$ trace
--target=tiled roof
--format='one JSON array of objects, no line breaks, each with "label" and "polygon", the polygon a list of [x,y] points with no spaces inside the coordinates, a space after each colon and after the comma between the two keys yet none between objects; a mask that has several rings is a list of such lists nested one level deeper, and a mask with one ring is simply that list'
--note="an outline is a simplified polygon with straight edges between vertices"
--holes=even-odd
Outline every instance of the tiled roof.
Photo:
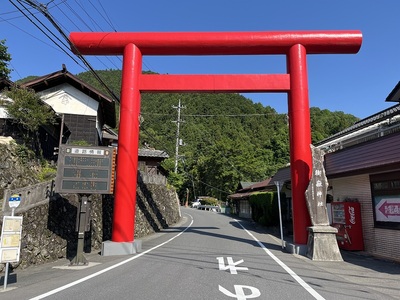
[{"label": "tiled roof", "polygon": [[244,189],[256,183],[254,182],[242,182],[244,181],[240,182],[240,187],[241,185],[242,189]]},{"label": "tiled roof", "polygon": [[103,127],[103,138],[111,139],[114,140],[118,140],[118,134],[107,125],[105,124]]},{"label": "tiled roof", "polygon": [[267,187],[271,179],[272,178],[269,178],[265,180],[260,182],[255,183],[251,185],[246,188],[242,189],[245,190],[257,190]]},{"label": "tiled roof", "polygon": [[344,137],[350,134],[379,123],[391,118],[391,117],[398,116],[400,112],[400,105],[398,104],[386,109],[381,111],[375,114],[361,120],[355,123],[351,126],[315,144],[317,147],[324,144],[339,138]]},{"label": "tiled roof", "polygon": [[291,175],[290,166],[285,166],[287,167],[280,168],[273,176],[270,182],[269,186],[275,186],[275,182],[277,181],[282,182],[286,182],[291,181]]},{"label": "tiled roof", "polygon": [[260,182],[255,183],[240,190],[237,193],[229,195],[228,198],[233,199],[243,199],[248,197],[252,194],[256,192],[260,192],[265,190],[269,185],[271,178],[269,178],[265,180]]},{"label": "tiled roof", "polygon": [[165,151],[152,149],[144,148],[140,148],[138,154],[139,157],[149,157],[164,158],[168,158],[169,156]]}]

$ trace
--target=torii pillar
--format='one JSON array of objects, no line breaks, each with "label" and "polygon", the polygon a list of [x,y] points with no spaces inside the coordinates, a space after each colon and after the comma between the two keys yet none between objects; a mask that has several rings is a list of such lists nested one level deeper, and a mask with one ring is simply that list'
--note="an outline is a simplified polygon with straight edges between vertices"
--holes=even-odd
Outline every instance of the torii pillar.
[{"label": "torii pillar", "polygon": [[[311,175],[312,166],[310,117],[306,55],[311,54],[334,54],[357,53],[361,47],[362,35],[360,31],[303,31],[281,32],[188,32],[108,33],[71,33],[70,38],[72,51],[77,54],[86,55],[123,55],[120,122],[118,149],[116,184],[112,236],[112,241],[107,244],[103,243],[103,249],[110,249],[110,254],[134,254],[141,246],[134,239],[138,154],[140,99],[141,92],[218,92],[222,93],[233,92],[283,92],[288,94],[289,127],[294,243],[300,246],[307,244],[307,227],[311,225],[310,219],[306,204],[305,194]],[[287,74],[267,75],[159,75],[142,74],[142,55],[287,55]]]}]

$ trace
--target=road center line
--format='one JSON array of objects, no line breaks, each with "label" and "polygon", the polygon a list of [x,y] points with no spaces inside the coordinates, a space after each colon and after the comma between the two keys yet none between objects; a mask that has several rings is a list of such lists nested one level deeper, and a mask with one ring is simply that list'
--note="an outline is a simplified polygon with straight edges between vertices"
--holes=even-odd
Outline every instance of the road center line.
[{"label": "road center line", "polygon": [[142,252],[121,262],[102,270],[70,283],[53,290],[30,299],[31,300],[37,300],[42,299],[74,286],[93,278],[98,276],[111,270],[123,265],[140,257],[158,248],[163,246],[178,237],[186,231],[191,227],[194,221],[193,222],[193,217],[191,215],[187,214],[191,219],[191,221],[189,225],[182,231],[176,235],[164,242],[152,248]]},{"label": "road center line", "polygon": [[248,234],[253,238],[266,253],[292,277],[308,292],[316,299],[321,300],[326,300],[322,296],[311,287],[301,278],[293,271],[278,258],[267,248],[250,232],[241,224],[238,220],[234,219],[245,231]]}]

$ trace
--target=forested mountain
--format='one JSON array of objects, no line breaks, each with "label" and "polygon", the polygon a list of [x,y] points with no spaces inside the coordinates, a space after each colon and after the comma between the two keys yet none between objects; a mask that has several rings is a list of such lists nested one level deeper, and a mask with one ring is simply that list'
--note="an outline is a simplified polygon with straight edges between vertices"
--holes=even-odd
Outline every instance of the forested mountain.
[{"label": "forested mountain", "polygon": [[[238,94],[183,93],[185,94],[142,94],[140,136],[141,143],[146,143],[157,149],[166,151],[171,158],[164,165],[171,173],[170,181],[177,187],[183,198],[183,193],[188,188],[192,199],[193,195],[207,195],[222,199],[234,191],[240,181],[256,182],[264,180],[274,174],[276,170],[289,162],[288,119],[286,114],[278,114],[273,108],[256,103]],[[311,108],[312,141],[317,142],[353,124],[359,119],[343,112],[332,112],[315,108]],[[121,81],[121,70],[116,70],[97,71],[99,75],[114,93],[119,96]],[[176,148],[178,106],[181,101],[181,117],[179,138],[183,140],[179,148],[179,154],[178,175],[173,174]],[[91,73],[87,72],[76,75],[81,79],[106,93]]]}]

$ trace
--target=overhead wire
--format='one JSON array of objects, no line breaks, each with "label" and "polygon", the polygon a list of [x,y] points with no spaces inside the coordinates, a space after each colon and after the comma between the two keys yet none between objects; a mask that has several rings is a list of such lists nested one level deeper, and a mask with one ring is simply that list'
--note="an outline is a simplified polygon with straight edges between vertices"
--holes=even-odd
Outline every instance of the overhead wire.
[{"label": "overhead wire", "polygon": [[[32,34],[20,27],[14,24],[9,21],[11,19],[5,19],[0,16],[0,20],[3,20],[1,21],[6,22],[10,25],[14,27],[28,35],[33,38],[39,41],[47,46],[48,46],[58,51],[63,52],[63,51],[58,48],[60,47],[57,47],[57,48],[43,40],[38,38]],[[14,18],[10,18],[13,19],[15,19]],[[14,17],[16,18],[18,17]]]},{"label": "overhead wire", "polygon": [[[75,1],[81,12],[78,13],[66,0],[61,0],[57,3],[54,1],[49,1],[45,4],[41,4],[35,0],[17,0],[19,4],[23,3],[38,7],[46,8],[48,15],[52,16],[53,20],[57,20],[55,16],[51,15],[49,9],[58,8],[65,18],[75,26],[79,25],[76,23],[81,23],[92,32],[95,29],[84,19],[89,19],[94,24],[98,24],[94,27],[100,28],[100,31],[105,31],[97,21],[93,19],[93,14],[89,14],[83,3],[88,3],[86,2],[79,2]],[[106,24],[111,27],[113,31],[117,32],[117,31],[109,16],[99,0],[95,5],[92,0],[89,2],[92,8],[94,7],[99,16],[103,19]],[[92,59],[94,59],[104,66],[105,69],[121,69],[122,61],[121,57],[117,56],[118,64],[113,61],[110,56],[106,56],[102,61],[97,55]],[[65,31],[70,32],[63,24],[62,22],[57,22],[58,26]],[[16,18],[27,17],[23,14],[19,16],[8,18],[10,20]],[[78,64],[83,69],[90,71],[89,67]],[[65,51],[70,52],[70,48],[68,46],[68,50],[61,50],[58,45],[58,50],[65,53]],[[113,67],[111,68],[104,61],[105,58]],[[144,60],[143,64],[146,68],[151,69]],[[29,12],[32,14],[44,13],[39,10],[36,12]],[[74,16],[78,21],[78,22],[71,20],[71,15]],[[69,15],[64,12],[65,8],[72,13]],[[7,12],[1,14],[11,14],[15,12]],[[81,18],[84,13],[88,18]],[[10,1],[15,7],[17,5],[10,0]],[[17,10],[27,10],[23,8],[21,8]],[[96,5],[101,8],[102,9],[97,9]],[[78,29],[82,32],[86,30]],[[30,34],[23,30],[22,30],[22,32]],[[62,10],[61,6],[66,7]],[[58,43],[53,42],[55,46]],[[69,55],[68,55],[71,59],[73,58]]]},{"label": "overhead wire", "polygon": [[[98,13],[98,14],[102,16],[103,18],[114,31],[116,32],[116,30],[114,26],[111,21],[107,15],[107,14],[104,9],[103,7],[104,14],[105,13],[107,17],[106,19],[102,14],[97,8],[98,7],[94,5],[91,0],[88,0],[88,1],[91,5]],[[98,1],[100,5],[102,4]]]},{"label": "overhead wire", "polygon": [[[115,101],[119,102],[119,99],[115,94],[108,86],[100,77],[90,64],[79,52],[70,41],[69,38],[55,20],[49,12],[46,6],[35,3],[33,1],[29,0],[17,0],[21,5],[21,2],[25,2],[42,13],[61,35],[74,49],[78,54],[77,55],[78,57],[83,63],[91,72],[96,79],[106,90],[114,99]],[[65,47],[69,48],[68,45]],[[65,45],[64,42],[63,45]],[[68,55],[71,57],[69,54]]]},{"label": "overhead wire", "polygon": [[[80,65],[78,61],[64,49],[58,45],[56,41],[48,34],[41,28],[35,24],[31,18],[11,0],[9,0],[11,4],[19,10],[29,21],[33,24],[47,37],[57,46],[59,47],[59,49],[67,55],[75,62],[79,65]],[[20,3],[25,9],[25,10],[31,12],[27,8]],[[48,30],[48,29],[45,25],[44,27]],[[20,2],[19,0],[16,1]],[[35,19],[37,19],[36,16]],[[59,39],[58,36],[57,39]],[[41,22],[40,23],[43,25]]]},{"label": "overhead wire", "polygon": [[92,30],[90,26],[87,27],[90,28],[90,31],[95,31],[95,30],[97,26],[97,30],[101,30],[101,26],[98,24],[94,18],[92,18],[91,14],[89,14],[85,8],[84,8],[82,4],[81,4],[76,0],[74,0],[76,4],[80,7],[83,12],[91,22],[94,27]]},{"label": "overhead wire", "polygon": [[[180,116],[185,117],[244,117],[259,116],[263,116],[274,115],[277,113],[269,113],[265,114],[227,114],[229,115],[221,114],[183,114]],[[142,113],[143,115],[160,116],[169,116],[172,114],[153,113]]]},{"label": "overhead wire", "polygon": [[[50,30],[46,25],[42,22],[29,10],[22,4],[20,3],[23,1],[19,1],[17,0],[31,15],[37,22],[45,28],[47,32],[48,32],[56,39],[65,47],[68,48],[69,45],[67,44]],[[57,44],[53,39],[49,37],[49,35],[44,32],[41,28],[26,15],[25,15],[37,28],[56,44]],[[30,1],[25,1],[23,2],[28,2],[28,5]],[[62,49],[61,46],[60,48]]]},{"label": "overhead wire", "polygon": [[[69,4],[65,2],[64,4],[69,10],[75,16],[84,24],[84,26],[88,27],[89,30],[93,32],[94,30],[87,24],[83,18],[81,18],[80,14],[75,11]],[[73,21],[65,11],[65,10],[58,6],[57,7],[59,10],[70,22],[76,26],[79,31],[83,31],[85,30],[81,29],[77,23]],[[97,56],[93,57],[107,69],[108,68],[106,64]],[[116,69],[120,68],[109,58],[111,57],[106,56],[105,59],[107,59]],[[60,23],[62,22],[56,22],[65,30],[63,31],[68,31],[68,30],[65,26]],[[88,18],[91,18],[90,14]],[[121,62],[121,59],[118,60]],[[54,15],[53,18],[55,19]],[[98,29],[102,30],[101,28]]]},{"label": "overhead wire", "polygon": [[[106,11],[104,8],[104,7],[101,2],[102,1],[97,0],[99,1],[97,1],[99,5],[102,9],[106,17],[105,19],[104,17],[105,21],[107,19],[108,21],[108,23],[110,26],[114,31],[114,32],[118,32],[117,31],[111,20]],[[93,3],[90,0],[88,1],[91,3]]]}]

